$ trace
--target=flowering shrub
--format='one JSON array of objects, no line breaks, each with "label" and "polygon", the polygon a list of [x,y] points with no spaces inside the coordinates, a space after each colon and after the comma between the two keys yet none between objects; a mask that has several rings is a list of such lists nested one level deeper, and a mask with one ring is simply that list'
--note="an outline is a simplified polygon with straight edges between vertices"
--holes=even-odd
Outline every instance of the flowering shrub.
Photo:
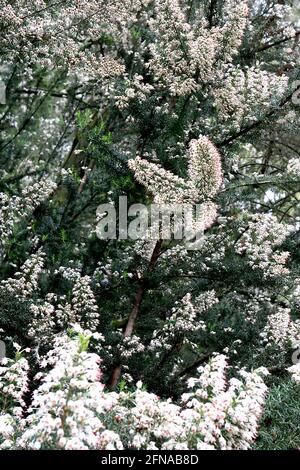
[{"label": "flowering shrub", "polygon": [[288,370],[292,375],[293,380],[297,383],[299,383],[300,381],[300,376],[299,363],[295,365],[290,367]]},{"label": "flowering shrub", "polygon": [[[300,50],[297,0],[67,0],[60,2],[37,0],[0,0],[0,344],[7,350],[0,367],[0,446],[4,449],[202,449],[300,448],[299,433],[290,428],[280,436],[278,427],[297,422],[300,330],[299,223],[299,64]],[[132,219],[140,210],[165,205],[190,207],[190,237],[177,235],[178,213],[170,215],[166,229],[161,219],[143,231],[139,239],[123,236],[132,223],[142,229],[143,217]],[[97,227],[110,211],[118,229],[101,239]]]},{"label": "flowering shrub", "polygon": [[11,448],[15,445],[16,437],[23,429],[23,422],[22,417],[26,407],[24,396],[28,389],[28,375],[29,365],[27,359],[23,357],[21,352],[17,352],[14,360],[5,358],[1,360],[0,371],[0,380],[1,398],[0,405],[1,409],[0,414],[0,444],[1,448]]},{"label": "flowering shrub", "polygon": [[87,330],[83,331],[77,325],[69,337],[65,335],[57,337],[53,343],[54,348],[41,361],[41,371],[34,377],[40,384],[34,392],[31,406],[26,410],[27,418],[22,417],[22,411],[25,407],[24,396],[28,386],[28,363],[26,359],[17,357],[16,361],[4,360],[0,372],[0,384],[3,397],[1,404],[1,448],[14,447],[20,449],[152,449],[235,449],[247,449],[255,437],[258,421],[261,415],[266,388],[261,377],[263,370],[248,373],[240,371],[241,379],[231,379],[226,390],[225,370],[227,366],[225,355],[215,356],[207,366],[198,369],[199,379],[189,379],[188,386],[191,391],[182,395],[181,404],[175,404],[170,400],[164,400],[155,395],[144,390],[140,381],[135,391],[106,392],[101,382],[100,357],[93,353],[88,352],[89,340],[98,340],[98,335]]}]

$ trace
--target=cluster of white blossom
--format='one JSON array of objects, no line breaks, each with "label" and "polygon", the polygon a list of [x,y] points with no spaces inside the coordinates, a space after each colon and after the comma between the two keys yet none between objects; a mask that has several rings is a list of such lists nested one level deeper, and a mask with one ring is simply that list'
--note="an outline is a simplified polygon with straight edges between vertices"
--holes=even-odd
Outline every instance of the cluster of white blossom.
[{"label": "cluster of white blossom", "polygon": [[154,1],[154,17],[149,20],[149,26],[155,38],[153,42],[149,47],[151,55],[148,65],[158,83],[166,87],[172,95],[179,96],[188,95],[198,90],[201,83],[211,80],[213,67],[220,59],[222,65],[231,61],[233,56],[237,53],[245,29],[248,10],[246,2],[238,2],[234,0],[225,0],[224,5],[224,25],[211,27],[203,18],[201,7],[193,17],[187,5],[183,5],[177,0]]},{"label": "cluster of white blossom", "polygon": [[220,88],[214,90],[215,105],[222,119],[229,122],[236,130],[263,117],[271,107],[276,105],[288,90],[288,77],[284,75],[280,76],[262,69],[258,66],[242,69],[235,67],[230,67],[227,72]]},{"label": "cluster of white blossom", "polygon": [[46,179],[46,180],[32,184],[27,185],[21,192],[20,196],[15,196],[9,197],[4,193],[0,193],[0,241],[1,245],[5,245],[6,240],[13,234],[15,225],[17,223],[28,216],[44,201],[55,191],[56,185],[52,180]]},{"label": "cluster of white blossom", "polygon": [[[22,397],[27,390],[28,361],[22,357],[17,361],[6,360],[5,365],[0,368],[0,380],[2,396],[8,396],[13,402],[10,407],[5,407],[9,401],[2,399],[1,432],[1,448],[34,449],[119,449],[127,448],[140,449],[208,449],[212,448],[229,449],[248,449],[255,437],[259,418],[261,414],[266,388],[261,378],[262,370],[250,373],[240,370],[241,379],[231,379],[227,390],[225,381],[226,357],[217,355],[205,366],[198,369],[198,379],[189,379],[188,384],[191,391],[182,396],[181,405],[177,405],[170,400],[162,400],[157,395],[144,391],[140,381],[135,391],[106,392],[101,382],[100,357],[88,351],[90,341],[98,338],[97,334],[74,325],[71,336],[57,335],[52,349],[41,361],[41,370],[34,379],[40,383],[33,393],[32,402],[26,412],[27,417],[22,417],[22,408],[26,407]],[[8,424],[16,412],[16,404],[20,420],[13,425]]]},{"label": "cluster of white blossom", "polygon": [[141,103],[146,102],[146,101],[154,88],[152,85],[143,82],[143,76],[135,74],[131,80],[126,80],[125,83],[126,89],[124,94],[118,94],[117,89],[115,92],[115,97],[116,103],[120,110],[126,109],[126,108],[132,99],[138,100]]},{"label": "cluster of white blossom", "polygon": [[43,270],[44,265],[45,253],[40,250],[38,252],[28,257],[27,259],[21,268],[20,272],[15,273],[14,278],[11,278],[1,281],[0,285],[4,288],[9,292],[21,298],[29,298],[32,294],[37,292],[38,288],[38,283],[40,275]]},{"label": "cluster of white blossom", "polygon": [[246,230],[243,226],[240,231],[241,235],[238,241],[235,245],[236,252],[240,254],[245,253],[248,257],[248,262],[252,269],[261,268],[264,273],[264,277],[276,277],[288,273],[288,268],[285,266],[289,256],[289,252],[277,251],[275,247],[281,245],[293,230],[293,226],[278,222],[275,216],[268,214],[251,214]]},{"label": "cluster of white blossom", "polygon": [[263,330],[260,335],[266,347],[275,344],[281,349],[284,350],[289,346],[295,348],[299,346],[300,342],[300,320],[292,320],[290,313],[291,312],[289,308],[278,307],[276,312],[268,316],[267,324]]},{"label": "cluster of white blossom", "polygon": [[300,384],[300,363],[298,363],[292,366],[287,369],[292,375],[292,379],[298,384]]},{"label": "cluster of white blossom", "polygon": [[188,156],[189,160],[188,165],[188,175],[190,179],[196,187],[200,196],[204,199],[212,197],[216,194],[220,187],[222,182],[222,176],[221,159],[217,150],[210,140],[206,137],[201,137],[197,140],[195,139],[190,142],[189,147]]},{"label": "cluster of white blossom", "polygon": [[224,24],[222,28],[223,41],[222,45],[221,56],[224,62],[230,63],[238,52],[241,45],[249,14],[248,2],[245,1],[228,0],[224,2],[224,18],[223,20]]},{"label": "cluster of white blossom", "polygon": [[83,327],[95,332],[99,323],[99,313],[97,303],[95,297],[91,288],[91,280],[89,276],[84,276],[78,278],[74,285],[72,293],[72,307],[76,321]]},{"label": "cluster of white blossom", "polygon": [[[48,293],[46,297],[46,301],[38,300],[29,307],[32,317],[31,321],[28,327],[27,335],[35,342],[39,343],[53,339],[58,328],[62,327],[66,328],[75,323],[94,332],[96,331],[99,324],[99,313],[97,303],[91,287],[91,280],[89,276],[79,276],[76,277],[72,291],[72,298],[71,303],[67,302],[65,298],[56,296],[55,294]],[[36,277],[35,281],[37,282],[39,273],[36,273]]]},{"label": "cluster of white blossom", "polygon": [[[93,275],[93,280],[95,283],[99,283],[102,288],[108,287],[114,283],[119,282],[119,278],[121,277],[122,273],[115,269],[114,270],[112,265],[113,261],[109,256],[105,261],[105,263],[99,261]],[[126,263],[132,261],[132,254],[131,249],[126,247],[120,256]],[[128,273],[128,277],[132,277],[132,273]]]},{"label": "cluster of white blossom", "polygon": [[48,293],[45,299],[37,299],[29,304],[29,311],[31,315],[31,319],[28,326],[27,332],[27,336],[35,346],[35,353],[37,358],[39,358],[39,347],[42,345],[50,346],[58,330],[62,328],[66,328],[73,324],[78,320],[72,307],[66,300],[64,296],[58,296],[52,293]]},{"label": "cluster of white blossom", "polygon": [[70,281],[74,283],[80,278],[81,266],[75,265],[77,266],[61,266],[56,270],[54,272],[55,275],[60,275],[65,279]]},{"label": "cluster of white blossom", "polygon": [[[240,371],[241,379],[231,379],[227,390],[225,378],[226,358],[222,356],[215,356],[208,365],[199,369],[197,379],[189,379],[188,385],[192,390],[181,397],[182,406],[178,406],[169,400],[165,401],[161,400],[156,395],[143,391],[141,382],[137,384],[137,388],[132,397],[130,393],[121,392],[117,403],[112,410],[120,431],[127,436],[127,447],[139,449],[200,449],[248,449],[255,438],[259,419],[262,412],[266,388],[260,374],[266,374],[267,370],[260,370],[250,373]],[[133,399],[134,406],[128,409],[126,404],[130,398]],[[130,430],[126,429],[130,422]]]},{"label": "cluster of white blossom", "polygon": [[33,341],[38,342],[42,340],[47,339],[52,335],[56,324],[55,319],[55,308],[50,302],[45,302],[40,304],[36,303],[30,305],[30,312],[32,316],[31,321],[29,325],[27,334]]},{"label": "cluster of white blossom", "polygon": [[[17,351],[15,359],[3,358],[1,360],[0,372],[1,402],[1,411],[6,412],[10,411],[14,415],[19,417],[22,412],[22,410],[25,406],[24,395],[28,389],[28,379],[27,374],[29,367],[27,359],[22,356],[22,352]],[[15,346],[19,349],[18,345]]]},{"label": "cluster of white blossom", "polygon": [[[291,117],[290,128],[295,130],[298,115],[291,108],[288,85],[295,58],[276,64],[279,50],[296,55],[296,31],[285,20],[291,9],[272,0],[231,0],[204,2],[177,0],[78,0],[54,1],[0,0],[0,53],[12,74],[9,81],[10,95],[0,119],[3,126],[3,190],[0,194],[0,257],[4,259],[0,289],[4,304],[2,321],[14,335],[19,311],[10,313],[16,303],[32,316],[25,328],[20,326],[20,343],[31,344],[30,359],[25,359],[18,344],[16,359],[0,359],[0,449],[179,449],[249,449],[255,439],[266,393],[263,368],[248,372],[234,368],[227,379],[227,358],[211,351],[221,351],[237,362],[256,343],[260,344],[246,362],[263,364],[260,355],[264,348],[276,348],[286,360],[287,351],[300,346],[300,320],[293,317],[300,302],[297,262],[292,252],[297,234],[288,241],[294,229],[284,222],[294,209],[285,208],[284,193],[297,204],[297,180],[300,175],[300,161],[292,144],[288,150],[278,129]],[[193,207],[192,233],[202,234],[215,224],[196,251],[191,250],[192,242],[171,237],[154,223],[142,240],[94,245],[94,207],[107,196],[113,205],[120,190],[140,198],[140,189],[126,173],[129,168],[146,193],[148,203],[177,207],[185,204]],[[182,378],[188,378],[200,363],[196,378],[187,379],[188,392],[176,401],[155,395],[157,382],[165,397],[174,384],[174,397],[181,394]],[[284,197],[265,211],[266,187],[274,183],[273,197]],[[277,145],[286,148],[287,177],[283,177],[282,150],[276,155]],[[300,364],[288,368],[296,382],[300,383]],[[112,383],[115,363],[124,374]],[[220,195],[221,211],[213,200],[224,185],[224,191]],[[105,388],[103,370],[114,390]],[[170,229],[174,235],[175,217],[171,216]],[[280,247],[287,240],[291,254]],[[248,197],[250,191],[259,197],[257,202]],[[26,262],[19,268],[18,254]],[[200,217],[194,217],[195,209],[201,209]],[[281,223],[273,214],[282,213]],[[270,363],[278,357],[273,351]],[[291,50],[288,37],[294,38]],[[287,189],[280,186],[287,180]]]},{"label": "cluster of white blossom", "polygon": [[100,382],[101,375],[99,367],[99,356],[87,352],[89,342],[94,333],[86,331],[82,333],[79,329],[77,337],[70,339],[66,335],[56,337],[54,343],[54,349],[50,351],[41,363],[42,368],[51,367],[49,372],[40,372],[36,378],[42,382],[34,393],[31,405],[28,410],[29,414],[25,421],[26,430],[17,442],[17,447],[32,449],[48,448],[61,449],[80,449],[97,448],[100,433],[103,426],[97,415],[101,413],[103,405],[100,398],[102,394],[103,386]]},{"label": "cluster of white blossom", "polygon": [[[0,448],[10,448],[14,445],[15,439],[15,433],[22,429],[22,414],[25,409],[26,405],[24,400],[24,396],[28,390],[28,375],[29,365],[27,359],[23,357],[23,352],[17,351],[15,359],[2,358],[0,362]],[[15,345],[17,349],[19,349],[19,345]]]},{"label": "cluster of white blossom", "polygon": [[149,193],[154,196],[154,201],[157,203],[176,203],[180,204],[186,202],[195,201],[197,197],[197,193],[196,188],[190,187],[188,183],[182,178],[176,175],[172,172],[164,169],[160,164],[153,163],[139,157],[128,161],[129,168],[134,172],[136,180],[144,186],[145,186]]},{"label": "cluster of white blossom", "polygon": [[208,199],[216,194],[222,182],[222,173],[220,156],[217,150],[210,140],[206,137],[201,137],[197,140],[195,139],[190,142],[188,153],[188,179],[186,180],[165,169],[160,165],[138,157],[128,161],[129,168],[133,171],[138,182],[145,186],[149,193],[153,196],[156,203],[194,203],[204,199]]},{"label": "cluster of white blossom", "polygon": [[129,359],[137,354],[143,353],[145,350],[145,346],[141,340],[141,338],[136,335],[131,335],[133,336],[122,338],[122,342],[119,344],[118,348],[120,355],[120,356],[125,362]]},{"label": "cluster of white blossom", "polygon": [[201,317],[202,314],[218,301],[214,291],[209,291],[199,296],[193,300],[190,293],[186,294],[180,302],[178,302],[172,310],[171,314],[166,320],[163,326],[158,330],[154,330],[151,341],[149,345],[149,350],[154,352],[157,358],[162,352],[164,353],[172,348],[176,342],[185,337],[189,333],[199,331],[206,331],[206,326],[205,322]]},{"label": "cluster of white blossom", "polygon": [[[269,372],[263,368],[252,373],[240,370],[241,379],[234,378],[229,380],[229,385],[226,391],[225,371],[227,364],[224,356],[216,356],[210,364],[199,369],[199,379],[190,379],[189,383],[193,391],[183,396],[186,406],[190,410],[186,412],[186,418],[190,418],[195,427],[198,421],[198,428],[196,432],[203,436],[203,444],[212,448],[229,449],[248,449],[255,438],[267,388],[260,375],[265,375]],[[197,419],[197,415],[205,418],[199,422]],[[201,449],[203,447],[197,443],[197,448]]]},{"label": "cluster of white blossom", "polygon": [[[3,55],[16,60],[39,64],[49,68],[54,67],[64,67],[68,66],[73,70],[92,78],[103,78],[118,75],[124,71],[124,66],[109,53],[98,54],[93,46],[97,42],[93,30],[97,29],[98,33],[103,34],[104,26],[108,26],[111,14],[121,15],[121,19],[126,12],[122,5],[118,7],[118,2],[112,0],[107,2],[92,0],[84,0],[56,2],[52,5],[40,0],[33,2],[16,0],[13,4],[5,0],[1,0],[0,23],[1,27],[0,46]],[[87,21],[89,25],[88,31],[84,28]]]},{"label": "cluster of white blossom", "polygon": [[298,158],[293,158],[288,161],[288,162],[286,170],[287,174],[292,175],[296,177],[299,177],[300,175],[300,159]]}]

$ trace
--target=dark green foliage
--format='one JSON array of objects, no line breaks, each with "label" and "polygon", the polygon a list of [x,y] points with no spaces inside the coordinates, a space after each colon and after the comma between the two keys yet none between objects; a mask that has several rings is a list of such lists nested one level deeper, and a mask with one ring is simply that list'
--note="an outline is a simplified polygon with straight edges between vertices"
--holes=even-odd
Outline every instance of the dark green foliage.
[{"label": "dark green foliage", "polygon": [[4,288],[0,286],[0,328],[4,330],[6,336],[17,337],[21,336],[24,340],[24,333],[28,330],[28,325],[31,319],[30,308],[30,303],[25,300],[17,298],[15,293],[10,293]]},{"label": "dark green foliage", "polygon": [[300,392],[299,385],[294,383],[289,378],[288,380],[276,379],[270,389],[266,402],[265,412],[262,419],[257,440],[254,449],[261,450],[298,450],[300,446]]}]

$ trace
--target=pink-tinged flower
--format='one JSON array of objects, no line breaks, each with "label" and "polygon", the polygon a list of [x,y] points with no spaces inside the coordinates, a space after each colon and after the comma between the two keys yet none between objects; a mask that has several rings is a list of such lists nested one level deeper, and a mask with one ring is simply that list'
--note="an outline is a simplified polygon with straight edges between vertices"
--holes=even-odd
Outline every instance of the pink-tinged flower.
[{"label": "pink-tinged flower", "polygon": [[214,196],[218,191],[222,183],[222,177],[221,158],[219,153],[211,141],[206,136],[202,136],[198,139],[192,140],[189,145],[188,158],[188,174],[191,181],[198,191],[200,197],[206,199]]}]

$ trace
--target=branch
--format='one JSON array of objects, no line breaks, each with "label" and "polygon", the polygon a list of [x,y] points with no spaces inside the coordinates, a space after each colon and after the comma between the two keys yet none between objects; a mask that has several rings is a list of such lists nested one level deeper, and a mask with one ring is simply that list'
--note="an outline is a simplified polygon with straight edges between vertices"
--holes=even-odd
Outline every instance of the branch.
[{"label": "branch", "polygon": [[193,371],[196,367],[197,368],[209,359],[211,358],[214,353],[212,352],[208,352],[195,361],[195,362],[188,366],[184,369],[178,374],[178,377],[182,377]]},{"label": "branch", "polygon": [[291,93],[279,104],[279,108],[274,109],[273,109],[262,118],[261,120],[257,121],[242,129],[235,134],[218,143],[216,147],[221,148],[230,144],[234,141],[238,139],[248,133],[265,123],[266,119],[267,119],[273,116],[278,110],[280,108],[281,108],[290,101],[296,92],[300,90],[300,86],[299,86]]},{"label": "branch", "polygon": [[276,41],[275,42],[270,44],[266,44],[260,48],[255,51],[255,53],[257,52],[261,52],[273,47],[274,47],[288,41],[297,37],[300,35],[300,31],[297,31],[294,36],[290,36]]},{"label": "branch", "polygon": [[[161,252],[162,241],[161,239],[157,241],[150,260],[148,267],[139,283],[139,285],[136,293],[133,307],[129,315],[126,327],[123,333],[123,337],[130,337],[132,334],[137,316],[138,316],[144,295],[147,290],[147,286],[145,282],[145,278],[147,274],[151,272],[155,267]],[[121,363],[113,370],[109,383],[111,388],[115,388],[119,381],[121,374]]]}]

